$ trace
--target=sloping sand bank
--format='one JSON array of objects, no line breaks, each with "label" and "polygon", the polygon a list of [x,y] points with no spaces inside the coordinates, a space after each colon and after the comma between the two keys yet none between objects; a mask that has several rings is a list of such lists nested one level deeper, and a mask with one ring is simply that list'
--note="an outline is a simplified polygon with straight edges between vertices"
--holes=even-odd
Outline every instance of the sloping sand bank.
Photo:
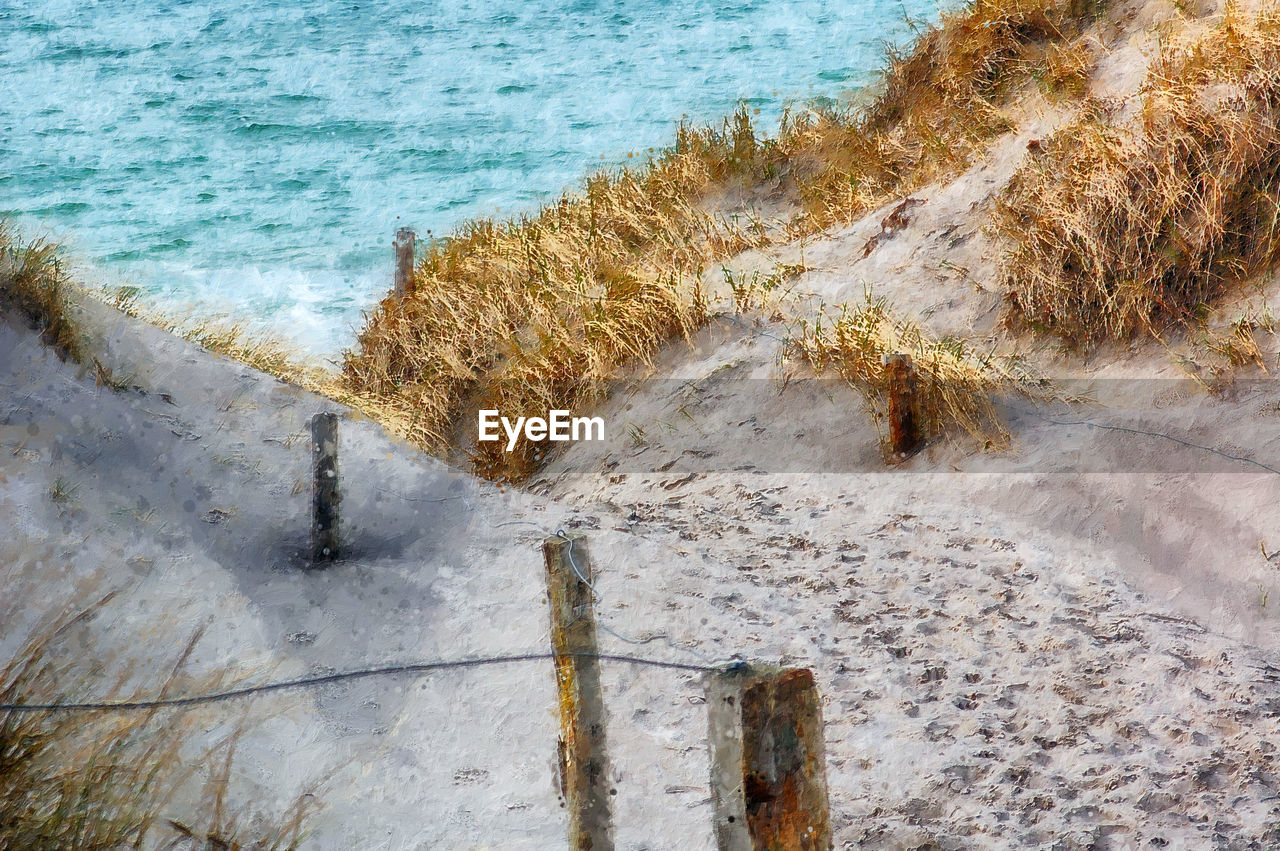
[{"label": "sloping sand bank", "polygon": [[[177,648],[147,638],[208,623],[194,663],[266,679],[389,663],[548,649],[539,542],[545,532],[574,527],[590,535],[602,623],[639,646],[603,633],[601,649],[693,663],[745,658],[811,665],[824,697],[831,801],[841,846],[1141,845],[1265,847],[1277,840],[1275,741],[1280,715],[1276,658],[1238,641],[1272,628],[1271,607],[1245,599],[1205,608],[1204,585],[1167,576],[1183,595],[1131,587],[1160,571],[1134,554],[1175,524],[1148,526],[1116,509],[1116,489],[1154,487],[1188,511],[1161,480],[1061,476],[1042,468],[982,474],[982,456],[955,459],[977,469],[960,476],[930,455],[912,463],[933,472],[871,470],[874,430],[852,417],[842,445],[860,447],[866,471],[767,473],[778,457],[736,457],[765,471],[595,473],[584,458],[573,475],[552,472],[556,499],[503,492],[451,471],[342,411],[345,561],[317,572],[301,562],[307,503],[307,416],[335,406],[96,305],[81,315],[116,376],[131,375],[131,388],[113,393],[55,358],[26,329],[0,326],[0,510],[5,592],[28,594],[32,614],[81,594],[123,589],[86,652],[109,665],[139,659],[138,683],[165,670]],[[239,793],[258,802],[287,801],[319,777],[326,809],[311,822],[315,847],[560,847],[565,834],[554,774],[556,723],[552,666],[529,664],[356,684],[255,700],[263,721],[240,748]],[[702,686],[695,674],[605,667],[620,848],[711,847]],[[1189,483],[1207,501],[1217,492],[1243,493],[1264,507],[1275,478],[1249,470],[1208,473]],[[1074,437],[1087,454],[1112,439],[1088,430]],[[1249,532],[1218,524],[1220,553]],[[1232,578],[1222,556],[1204,559],[1206,574]],[[1042,432],[1032,428],[1018,436],[1032,454]],[[23,627],[6,623],[5,645],[21,639]],[[803,421],[802,399],[782,400]],[[696,444],[674,435],[680,453]]]}]

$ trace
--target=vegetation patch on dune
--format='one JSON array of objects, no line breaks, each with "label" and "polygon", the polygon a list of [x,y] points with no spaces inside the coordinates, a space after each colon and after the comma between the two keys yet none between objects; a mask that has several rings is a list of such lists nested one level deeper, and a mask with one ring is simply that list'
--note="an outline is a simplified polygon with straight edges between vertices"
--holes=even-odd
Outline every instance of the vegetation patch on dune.
[{"label": "vegetation patch on dune", "polygon": [[[286,813],[266,819],[239,811],[229,802],[228,786],[238,731],[234,724],[221,743],[200,747],[213,723],[190,712],[151,708],[134,711],[0,711],[0,849],[47,848],[106,849],[133,847],[184,849],[297,848],[306,820],[315,807],[312,796],[300,797]],[[127,665],[111,673],[83,662],[81,649],[92,643],[86,625],[101,614],[113,595],[108,595],[85,608],[38,622],[7,662],[0,663],[0,704],[66,704],[80,699],[125,701],[141,697],[124,685],[134,674]],[[224,677],[191,677],[185,669],[199,635],[198,631],[171,667],[156,696],[169,697],[186,688],[209,689],[225,683]],[[0,609],[6,623],[17,625],[22,621],[16,602]],[[185,791],[199,800],[179,806],[174,800]]]},{"label": "vegetation patch on dune", "polygon": [[1017,366],[1015,359],[980,354],[962,340],[933,338],[912,321],[892,316],[885,301],[867,294],[864,303],[843,307],[838,315],[803,324],[793,343],[800,356],[818,372],[834,372],[861,391],[877,424],[885,423],[888,411],[889,377],[882,362],[886,355],[903,352],[912,356],[916,374],[914,419],[926,439],[943,436],[953,431],[963,432],[987,449],[1001,449],[1009,445],[1010,436],[994,403],[1000,394],[1044,395],[1034,379]]},{"label": "vegetation patch on dune", "polygon": [[[575,410],[592,399],[600,384],[623,365],[645,361],[665,342],[690,333],[705,321],[707,307],[700,283],[706,262],[758,244],[759,236],[714,219],[697,206],[702,194],[748,166],[755,143],[749,118],[742,112],[723,132],[682,129],[675,147],[639,170],[592,176],[581,194],[566,195],[536,215],[508,222],[474,221],[452,238],[434,243],[416,270],[414,293],[402,299],[386,298],[361,332],[358,351],[347,355],[343,373],[348,389],[379,402],[411,438],[433,450],[449,446],[458,421],[473,423],[475,410],[494,407],[507,416],[544,416],[550,408]],[[537,461],[533,445],[522,444],[513,452],[476,450],[476,468],[496,479],[520,479]]]},{"label": "vegetation patch on dune", "polygon": [[214,315],[168,313],[140,304],[140,289],[126,285],[104,294],[107,302],[121,312],[184,338],[213,352],[224,355],[282,380],[324,393],[330,393],[337,388],[321,367],[309,365],[305,357],[287,343],[268,334],[252,332],[245,323]]},{"label": "vegetation patch on dune", "polygon": [[894,197],[968,166],[992,138],[1013,127],[1002,106],[1015,87],[1034,78],[1053,92],[1072,94],[1081,90],[1088,73],[1088,55],[1077,39],[1104,9],[1104,0],[979,0],[943,17],[938,25],[926,30],[907,53],[891,55],[881,92],[866,108],[843,112],[809,112],[784,125],[776,150],[790,163],[805,212],[796,225],[800,233],[848,221]]},{"label": "vegetation patch on dune", "polygon": [[69,316],[65,277],[57,255],[57,245],[46,240],[36,239],[25,242],[19,239],[4,222],[0,220],[0,308],[14,309],[39,331],[45,343],[53,347],[60,357],[78,361],[82,358],[81,345]]},{"label": "vegetation patch on dune", "polygon": [[[140,303],[140,292],[136,287],[127,286],[97,294],[109,304],[127,315],[172,333],[215,353],[235,360],[274,377],[350,406],[373,418],[383,418],[388,425],[394,427],[395,419],[382,417],[383,412],[368,397],[348,391],[333,372],[286,341],[267,333],[251,329],[246,323],[225,316],[187,312],[168,313]],[[121,389],[119,384],[105,367],[98,363],[99,382]]]},{"label": "vegetation patch on dune", "polygon": [[1073,346],[1159,331],[1160,324],[1203,317],[1209,304],[1234,284],[1275,265],[1280,238],[1280,13],[1267,9],[1254,17],[1229,6],[1221,23],[1200,37],[1167,40],[1150,69],[1135,116],[1123,116],[1117,107],[1096,103],[1046,141],[1014,178],[995,213],[995,229],[1013,245],[1001,275],[1013,321],[1057,334]]},{"label": "vegetation patch on dune", "polygon": [[83,363],[95,370],[97,383],[120,391],[129,386],[129,381],[118,377],[93,354],[92,344],[72,317],[75,301],[94,294],[125,314],[157,326],[283,380],[358,406],[361,401],[343,392],[328,371],[310,364],[289,346],[268,335],[251,333],[243,322],[197,315],[174,316],[140,305],[138,288],[125,286],[106,293],[87,293],[66,273],[59,258],[60,245],[40,237],[25,241],[0,221],[0,309],[13,310],[41,334],[42,341],[54,349],[61,358]]}]

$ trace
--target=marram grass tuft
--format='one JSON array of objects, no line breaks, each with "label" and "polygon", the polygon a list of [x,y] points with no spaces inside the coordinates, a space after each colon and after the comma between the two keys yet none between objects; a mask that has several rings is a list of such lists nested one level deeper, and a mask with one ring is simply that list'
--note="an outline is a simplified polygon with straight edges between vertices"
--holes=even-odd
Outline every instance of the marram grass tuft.
[{"label": "marram grass tuft", "polygon": [[[867,293],[864,303],[842,307],[839,314],[803,324],[793,341],[794,350],[817,371],[837,373],[862,393],[878,426],[887,419],[889,378],[882,361],[885,355],[900,353],[911,355],[916,373],[916,408],[913,413],[926,441],[961,431],[985,449],[1006,449],[1011,438],[995,405],[996,396],[1018,394],[1038,399],[1049,398],[1041,384],[1019,367],[1015,359],[981,354],[961,340],[932,338],[914,322],[892,316],[886,302]],[[891,454],[884,444],[886,458]]]},{"label": "marram grass tuft", "polygon": [[1164,323],[1196,319],[1233,285],[1274,266],[1280,246],[1280,13],[1270,9],[1250,17],[1229,6],[1222,22],[1202,36],[1166,41],[1150,69],[1135,116],[1127,117],[1108,105],[1096,104],[1051,137],[1015,176],[995,212],[995,229],[1012,247],[1002,269],[1001,284],[1008,294],[1010,322],[1053,333],[1075,347],[1147,333],[1159,334]]},{"label": "marram grass tuft", "polygon": [[41,333],[42,340],[56,351],[61,358],[80,361],[83,355],[81,343],[69,314],[66,279],[58,257],[59,245],[40,238],[22,243],[6,223],[0,220],[0,308],[15,309]]},{"label": "marram grass tuft", "polygon": [[[194,744],[206,740],[206,731],[227,721],[193,710],[148,709],[137,711],[24,712],[0,710],[0,849],[68,848],[95,851],[131,847],[186,849],[284,849],[298,847],[316,799],[304,795],[277,816],[249,813],[229,804],[228,786],[236,739],[245,728],[232,723],[232,735],[209,746]],[[115,596],[109,593],[90,605],[37,622],[9,660],[0,662],[0,703],[22,704],[135,699],[215,689],[229,684],[225,675],[193,676],[185,670],[201,631],[195,633],[152,690],[140,694],[127,685],[139,673],[126,663],[109,670],[84,658],[83,648],[97,646],[88,627]],[[16,601],[0,607],[5,623],[22,624]]]}]

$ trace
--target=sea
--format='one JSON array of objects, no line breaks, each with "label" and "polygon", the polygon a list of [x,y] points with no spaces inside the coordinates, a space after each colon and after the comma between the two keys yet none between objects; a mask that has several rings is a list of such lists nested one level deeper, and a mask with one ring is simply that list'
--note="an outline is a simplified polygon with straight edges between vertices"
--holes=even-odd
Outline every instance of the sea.
[{"label": "sea", "polygon": [[718,122],[745,101],[765,129],[774,128],[783,107],[847,100],[872,83],[889,47],[901,46],[939,13],[938,0],[414,0],[315,0],[308,2],[214,0],[0,0],[0,213],[28,235],[58,240],[77,279],[96,287],[134,286],[161,310],[233,317],[326,360],[353,345],[364,315],[391,285],[393,232],[407,225],[424,237],[445,235],[469,218],[530,213],[596,169],[625,166],[672,142],[679,121]]}]

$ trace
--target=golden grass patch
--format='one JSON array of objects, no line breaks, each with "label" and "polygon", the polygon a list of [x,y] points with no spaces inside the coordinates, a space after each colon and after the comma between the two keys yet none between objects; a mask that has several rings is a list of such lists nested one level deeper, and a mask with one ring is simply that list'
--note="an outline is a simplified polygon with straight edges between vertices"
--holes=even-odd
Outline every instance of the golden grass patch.
[{"label": "golden grass patch", "polygon": [[1254,364],[1265,373],[1268,372],[1265,355],[1256,338],[1256,332],[1262,330],[1274,335],[1275,329],[1273,324],[1260,322],[1253,317],[1244,316],[1231,323],[1228,332],[1217,335],[1207,335],[1203,344],[1207,349],[1221,357],[1229,368],[1234,369]]},{"label": "golden grass patch", "polygon": [[[190,745],[216,722],[193,711],[146,709],[135,711],[0,711],[0,849],[45,848],[110,849],[127,847],[284,849],[298,847],[314,798],[304,796],[276,818],[249,818],[229,805],[227,792],[235,743],[244,726],[228,725],[233,731],[222,743],[203,748]],[[83,661],[87,624],[103,611],[113,595],[107,595],[96,602],[64,616],[49,617],[39,623],[7,662],[0,662],[0,703],[29,705],[94,700],[128,700],[142,697],[125,684],[135,673],[125,664],[110,672]],[[200,634],[198,630],[171,666],[153,697],[226,685],[225,676],[190,677],[186,665]],[[176,808],[175,799],[206,768],[205,780],[195,782],[199,813],[171,820]],[[14,603],[0,610],[8,623],[21,623]]]},{"label": "golden grass patch", "polygon": [[1008,293],[1010,321],[1057,334],[1074,346],[1106,339],[1126,339],[1140,332],[1159,333],[1162,323],[1192,319],[1232,285],[1274,265],[1280,243],[1280,13],[1270,9],[1249,18],[1230,6],[1221,22],[1201,37],[1166,40],[1151,68],[1135,115],[1125,119],[1114,105],[1094,104],[1077,119],[1054,134],[1015,176],[995,211],[994,230],[1013,246],[1001,271],[1001,283]]},{"label": "golden grass patch", "polygon": [[907,53],[891,55],[880,95],[865,108],[848,112],[809,112],[784,125],[776,148],[790,161],[806,212],[796,228],[802,232],[850,220],[892,198],[968,166],[991,139],[1013,127],[1001,105],[1017,85],[1033,76],[1062,91],[1082,91],[1089,53],[1077,38],[1104,9],[1102,0],[978,0],[958,11],[944,14],[939,24],[925,31]]},{"label": "golden grass patch", "polygon": [[59,246],[43,238],[22,242],[4,222],[0,222],[0,307],[7,306],[20,312],[41,334],[42,340],[56,351],[61,358],[80,361],[82,357],[81,344],[68,312],[67,283],[58,255]]},{"label": "golden grass patch", "polygon": [[182,337],[213,352],[233,359],[274,377],[346,403],[356,403],[341,388],[333,372],[315,363],[294,346],[265,332],[252,330],[246,322],[222,316],[204,315],[197,312],[171,313],[141,303],[139,289],[127,286],[100,294],[109,304],[127,315]]},{"label": "golden grass patch", "polygon": [[993,401],[1001,394],[1020,394],[1042,399],[1046,394],[1036,381],[1018,366],[1015,359],[981,354],[963,340],[933,338],[915,323],[892,315],[885,301],[868,294],[862,304],[843,307],[839,314],[803,323],[792,344],[800,356],[818,372],[834,372],[863,393],[869,409],[878,426],[886,420],[888,376],[883,364],[884,356],[895,353],[911,354],[917,375],[915,420],[926,440],[960,430],[988,450],[1006,448],[1011,438]]},{"label": "golden grass patch", "polygon": [[[360,335],[358,350],[345,356],[343,388],[391,413],[408,437],[437,452],[452,444],[458,422],[474,422],[474,411],[495,407],[505,416],[545,416],[549,409],[575,410],[591,402],[601,383],[625,364],[642,363],[670,339],[688,335],[705,321],[707,308],[700,281],[706,261],[759,244],[759,237],[715,220],[697,206],[702,193],[751,165],[756,145],[745,111],[720,133],[682,128],[676,146],[641,169],[592,176],[581,194],[567,195],[534,216],[506,222],[474,221],[453,237],[432,244],[416,269],[412,294],[403,299],[385,298]],[[476,449],[477,469],[496,479],[520,479],[532,469],[537,448],[523,445],[513,453]]]}]

